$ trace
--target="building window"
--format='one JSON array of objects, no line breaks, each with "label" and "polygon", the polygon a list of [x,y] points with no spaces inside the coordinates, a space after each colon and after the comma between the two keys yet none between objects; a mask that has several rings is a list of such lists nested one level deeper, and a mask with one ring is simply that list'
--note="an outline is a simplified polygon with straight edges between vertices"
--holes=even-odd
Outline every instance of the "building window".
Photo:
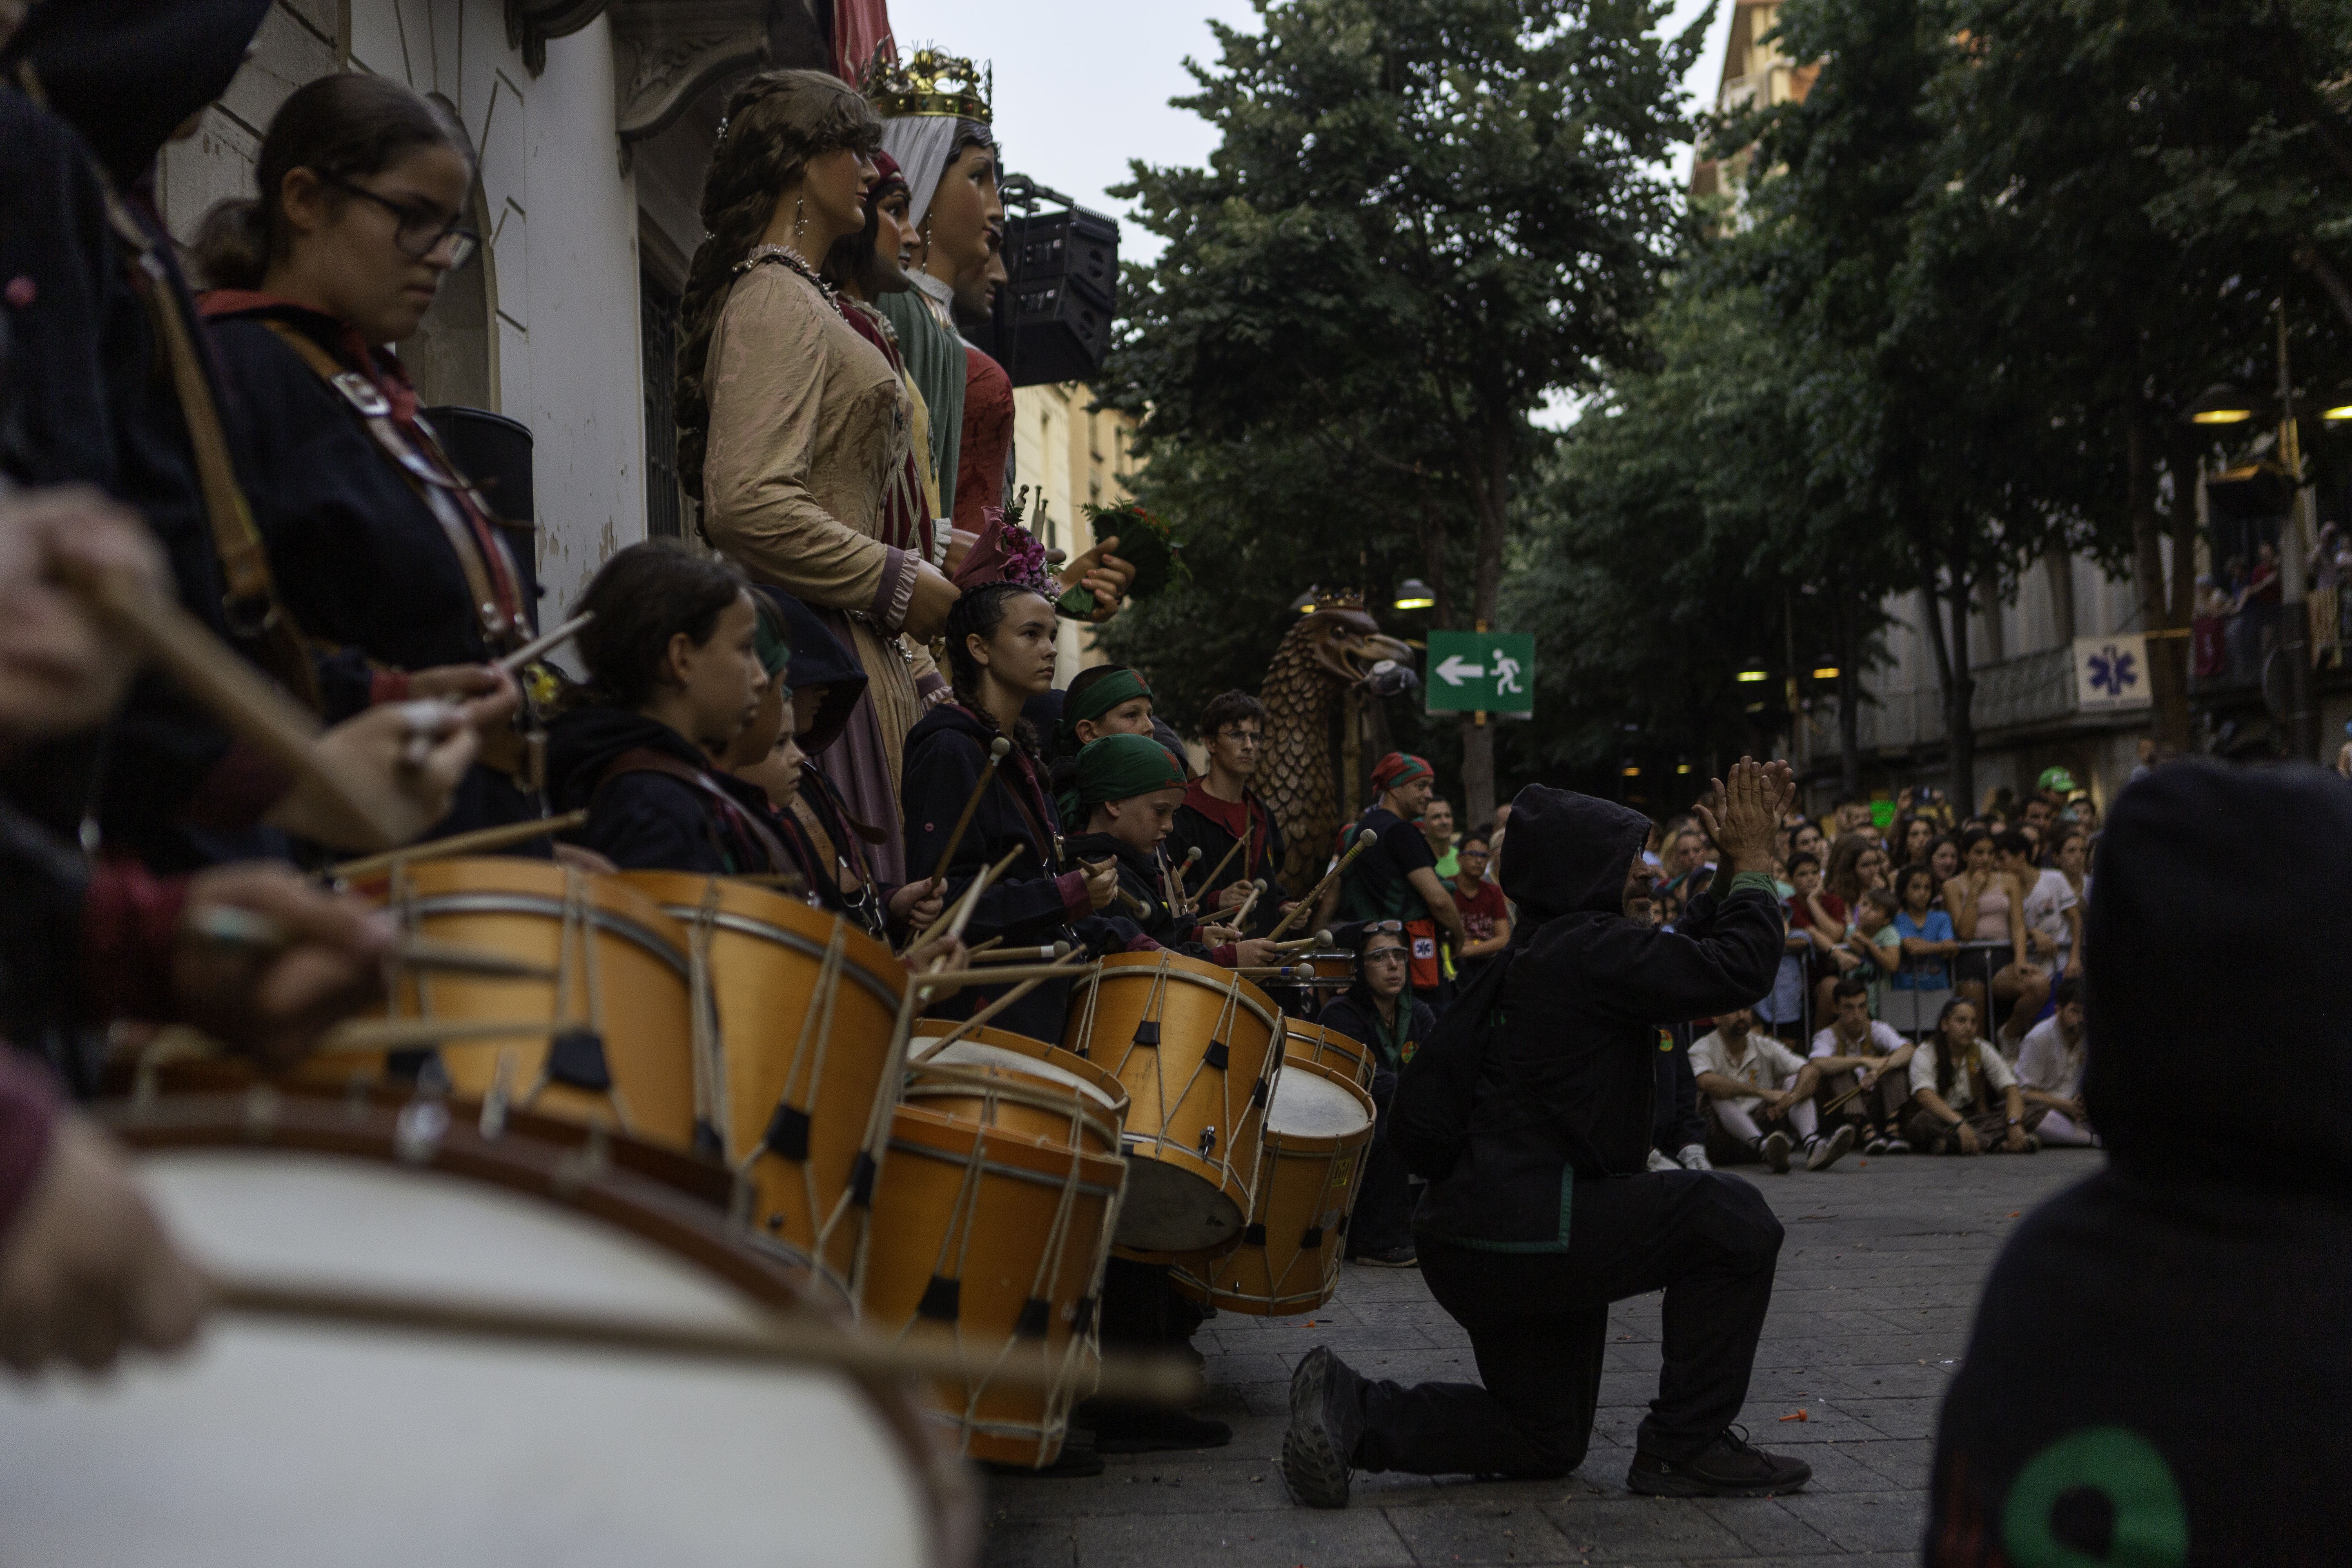
[{"label": "building window", "polygon": [[646,500],[646,530],[649,537],[680,538],[684,535],[685,502],[678,477],[674,393],[678,342],[678,296],[647,272],[640,272],[640,298],[644,385]]}]

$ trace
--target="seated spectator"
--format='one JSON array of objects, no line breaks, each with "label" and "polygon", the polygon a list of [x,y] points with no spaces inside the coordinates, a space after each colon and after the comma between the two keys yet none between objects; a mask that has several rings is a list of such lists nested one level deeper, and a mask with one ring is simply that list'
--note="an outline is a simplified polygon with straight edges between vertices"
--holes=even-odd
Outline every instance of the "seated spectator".
[{"label": "seated spectator", "polygon": [[[1498,885],[1486,878],[1491,860],[1492,829],[1482,826],[1465,835],[1455,851],[1458,864],[1451,884],[1456,906],[1470,941],[1454,954],[1457,987],[1466,987],[1492,957],[1508,946],[1512,928],[1507,902]],[[1658,912],[1654,900],[1653,917],[1655,922]]]},{"label": "seated spectator", "polygon": [[[1808,1171],[1826,1169],[1853,1146],[1853,1130],[1842,1124],[1830,1138],[1821,1137],[1812,1097],[1820,1079],[1820,1071],[1774,1038],[1754,1029],[1755,1012],[1742,1008],[1718,1017],[1717,1029],[1691,1046],[1690,1059],[1697,1088],[1715,1115],[1707,1152],[1718,1165],[1759,1157],[1777,1173],[1788,1173],[1792,1129],[1803,1143]],[[1766,1132],[1759,1119],[1767,1123],[1786,1122]]]},{"label": "seated spectator", "polygon": [[1370,1089],[1376,1109],[1376,1131],[1347,1236],[1348,1260],[1382,1268],[1412,1268],[1418,1261],[1410,1222],[1416,1199],[1409,1170],[1389,1141],[1390,1115],[1400,1074],[1422,1041],[1429,1038],[1436,1025],[1432,1007],[1413,998],[1407,987],[1411,952],[1402,922],[1393,920],[1367,921],[1355,933],[1356,983],[1324,1009],[1318,1023],[1369,1047],[1375,1058],[1375,1076]]},{"label": "seated spectator", "polygon": [[2081,998],[2082,980],[2071,973],[2058,981],[2053,993],[2055,1014],[2034,1026],[2023,1039],[2016,1072],[2026,1103],[2046,1112],[2035,1131],[2046,1145],[2085,1146],[2099,1142],[2082,1101],[2081,1089],[2085,1057],[2084,1014]]},{"label": "seated spectator", "polygon": [[1995,1051],[1985,1050],[1979,1037],[1980,1014],[1977,1003],[1965,996],[1955,996],[1946,1004],[1934,1034],[1916,1049],[1907,1069],[1916,1108],[1906,1126],[1906,1141],[1916,1149],[1932,1152],[1973,1155],[1991,1150],[2008,1152],[2037,1152],[2042,1145],[2032,1133],[2045,1111],[2028,1108],[2010,1065]]},{"label": "seated spectator", "polygon": [[1822,1116],[1853,1125],[1855,1138],[1864,1140],[1864,1154],[1907,1153],[1911,1148],[1902,1136],[1906,1110],[1911,1095],[1907,1069],[1916,1049],[1890,1026],[1872,1016],[1867,984],[1851,978],[1835,983],[1833,1023],[1817,1033],[1811,1043],[1809,1064],[1821,1078],[1816,1098]]},{"label": "seated spectator", "polygon": [[1895,889],[1900,905],[1893,923],[1899,943],[1901,963],[1890,984],[1897,990],[1949,991],[1952,985],[1950,958],[1958,949],[1952,922],[1946,911],[1932,906],[1937,881],[1931,867],[1906,866],[1898,877]]}]

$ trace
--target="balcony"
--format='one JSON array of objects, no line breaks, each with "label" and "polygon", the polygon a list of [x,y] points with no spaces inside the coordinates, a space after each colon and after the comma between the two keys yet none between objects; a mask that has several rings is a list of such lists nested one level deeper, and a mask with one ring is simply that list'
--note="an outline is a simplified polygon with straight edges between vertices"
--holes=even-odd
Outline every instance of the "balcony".
[{"label": "balcony", "polygon": [[[1978,667],[1972,709],[1978,735],[2060,722],[2074,717],[2077,710],[2073,648],[2063,646]],[[1878,700],[1863,704],[1859,716],[1859,741],[1864,750],[1903,750],[1943,743],[1946,732],[1941,689],[1933,687],[1874,694]]]}]

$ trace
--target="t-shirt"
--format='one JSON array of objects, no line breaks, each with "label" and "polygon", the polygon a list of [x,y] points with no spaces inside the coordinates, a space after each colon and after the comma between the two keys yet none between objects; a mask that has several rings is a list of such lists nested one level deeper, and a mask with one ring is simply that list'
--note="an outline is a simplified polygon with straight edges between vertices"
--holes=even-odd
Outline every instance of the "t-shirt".
[{"label": "t-shirt", "polygon": [[[1895,975],[1892,984],[1898,990],[1942,990],[1950,988],[1948,960],[1939,956],[1905,955],[1904,967]],[[1908,910],[1898,911],[1893,927],[1898,938],[1912,938],[1937,942],[1956,941],[1955,928],[1948,913],[1940,910],[1930,910],[1923,921],[1915,921]]]},{"label": "t-shirt", "polygon": [[1434,860],[1434,868],[1441,880],[1450,883],[1459,871],[1458,846],[1449,844],[1444,854]]},{"label": "t-shirt", "polygon": [[[1797,929],[1810,929],[1812,924],[1811,911],[1806,901],[1793,896],[1786,898],[1785,906],[1791,927]],[[1843,925],[1847,921],[1847,908],[1839,898],[1825,891],[1818,895],[1822,911],[1832,920]]]},{"label": "t-shirt", "polygon": [[[1702,1037],[1691,1047],[1690,1064],[1695,1075],[1712,1072],[1761,1089],[1778,1090],[1802,1070],[1805,1061],[1776,1038],[1752,1028],[1745,1037],[1746,1053],[1736,1066],[1731,1063],[1732,1046],[1718,1029]],[[1753,1112],[1761,1103],[1761,1095],[1734,1097],[1732,1102],[1744,1111]]]},{"label": "t-shirt", "polygon": [[1489,879],[1482,879],[1473,893],[1465,894],[1457,883],[1449,882],[1448,886],[1470,942],[1476,942],[1490,939],[1495,933],[1496,921],[1507,919],[1507,905],[1499,886]]},{"label": "t-shirt", "polygon": [[[1920,1045],[1910,1062],[1909,1076],[1912,1093],[1937,1089],[1938,1039],[1932,1037]],[[2003,1091],[2017,1082],[2010,1066],[1991,1046],[1979,1041],[1976,1058],[1990,1091]],[[1951,1087],[1943,1096],[1947,1104],[1957,1111],[1967,1112],[1974,1104],[1973,1077],[1963,1071],[1954,1071]]]},{"label": "t-shirt", "polygon": [[1815,1058],[1837,1056],[1882,1056],[1899,1049],[1907,1043],[1898,1032],[1883,1021],[1874,1020],[1865,1041],[1861,1047],[1850,1048],[1841,1042],[1833,1026],[1822,1029],[1815,1034],[1810,1045],[1809,1056]]},{"label": "t-shirt", "polygon": [[2023,921],[2030,931],[2037,931],[2054,942],[2062,952],[2071,945],[2072,935],[2064,912],[2075,907],[2079,900],[2063,873],[2054,868],[2045,868],[2026,896],[2023,907]]},{"label": "t-shirt", "polygon": [[1418,920],[1428,917],[1427,905],[1407,879],[1413,869],[1435,867],[1435,857],[1420,828],[1377,805],[1362,814],[1348,839],[1368,828],[1378,834],[1378,842],[1355,858],[1344,876],[1338,917],[1349,921],[1386,919]]},{"label": "t-shirt", "polygon": [[2079,1041],[2072,1047],[2066,1045],[2055,1016],[2042,1020],[2026,1034],[2021,1046],[2016,1075],[2021,1086],[2070,1100],[2079,1095],[2084,1062],[2086,1041]]}]

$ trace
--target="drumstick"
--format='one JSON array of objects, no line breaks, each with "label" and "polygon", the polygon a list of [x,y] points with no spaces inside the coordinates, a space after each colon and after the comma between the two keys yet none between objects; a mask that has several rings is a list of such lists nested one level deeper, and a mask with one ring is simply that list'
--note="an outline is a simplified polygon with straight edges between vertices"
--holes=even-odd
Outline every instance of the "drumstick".
[{"label": "drumstick", "polygon": [[1161,895],[1172,916],[1181,912],[1181,901],[1169,863],[1160,849],[1155,847],[1154,858],[1161,885]]},{"label": "drumstick", "polygon": [[[1058,942],[1049,945],[1017,948],[977,948],[967,951],[967,961],[975,963],[1034,963],[1055,961],[1066,957],[1071,951],[1070,943]],[[991,939],[992,943],[1001,942],[1002,938]]]},{"label": "drumstick", "polygon": [[1174,870],[1174,888],[1175,897],[1171,901],[1173,911],[1180,914],[1189,912],[1192,907],[1191,896],[1185,889],[1185,873],[1195,864],[1203,858],[1202,851],[1197,845],[1189,849],[1184,859]]},{"label": "drumstick", "polygon": [[1114,888],[1114,895],[1139,917],[1150,918],[1151,907],[1122,888]]},{"label": "drumstick", "polygon": [[315,1049],[320,1053],[412,1048],[435,1045],[446,1040],[553,1036],[571,1026],[542,1017],[491,1020],[420,1017],[416,1018],[364,1018],[347,1021],[322,1036]]},{"label": "drumstick", "polygon": [[[1242,930],[1255,904],[1267,889],[1268,883],[1265,879],[1258,879],[1252,884],[1252,891],[1228,920],[1221,923],[1229,924],[1237,930]],[[1277,935],[1282,927],[1278,925],[1276,929]]]},{"label": "drumstick", "polygon": [[1004,940],[1002,933],[967,949],[967,961],[980,961],[982,955],[998,947]]},{"label": "drumstick", "polygon": [[966,903],[974,903],[988,885],[1009,866],[1025,846],[1017,845],[992,866],[984,868],[961,897],[910,943],[907,952],[922,947],[948,928]]},{"label": "drumstick", "polygon": [[1305,951],[1328,944],[1334,940],[1330,931],[1326,930],[1307,937],[1272,943],[1276,951],[1286,952]]},{"label": "drumstick", "polygon": [[[824,1367],[856,1375],[957,1379],[1010,1388],[1051,1391],[1061,1374],[1059,1360],[971,1355],[950,1344],[923,1341],[890,1342],[843,1330],[814,1315],[770,1314],[761,1329],[749,1333],[558,1309],[516,1307],[499,1302],[310,1283],[284,1283],[232,1276],[213,1280],[214,1300],[227,1312],[416,1332],[754,1365]],[[1188,1404],[1199,1396],[1198,1378],[1189,1364],[1168,1356],[1113,1354],[1102,1358],[1097,1391],[1105,1397],[1169,1405]]]},{"label": "drumstick", "polygon": [[1336,883],[1355,858],[1378,837],[1373,829],[1366,828],[1358,837],[1353,844],[1338,862],[1269,933],[1270,939],[1279,939],[1294,921],[1318,904],[1326,891]]},{"label": "drumstick", "polygon": [[932,873],[932,880],[943,880],[951,859],[972,819],[982,798],[996,773],[1000,763],[1011,751],[1011,742],[1001,734],[991,744],[988,759],[957,820]]},{"label": "drumstick", "polygon": [[522,647],[497,661],[496,668],[509,676],[518,675],[528,664],[568,641],[595,619],[594,612],[583,612],[549,632],[528,643]]},{"label": "drumstick", "polygon": [[[921,1056],[909,1058],[914,1063],[925,1062],[957,1039],[983,1025],[1044,983],[1043,979],[1030,979],[1016,984],[1003,995],[977,1011],[969,1018],[961,1021],[945,1036],[932,1040]],[[1073,968],[1070,973],[1082,973],[1088,968],[1098,968],[1098,965],[1079,965]]]},{"label": "drumstick", "polygon": [[[393,955],[408,967],[489,976],[547,981],[557,979],[555,969],[518,960],[489,950],[419,937],[405,937],[395,943]],[[205,905],[188,915],[186,924],[193,932],[210,943],[273,952],[289,946],[297,940],[294,932],[275,919],[234,906]]]},{"label": "drumstick", "polygon": [[1246,978],[1303,976],[1309,975],[1312,972],[1297,970],[1284,966],[1250,966],[1234,968],[1229,972]]},{"label": "drumstick", "polygon": [[323,792],[341,811],[368,826],[382,842],[398,842],[401,826],[392,813],[362,797],[349,778],[323,763],[315,745],[320,730],[315,718],[227,647],[178,605],[149,595],[121,574],[58,563],[56,574],[117,631],[125,634],[236,735],[280,766]]},{"label": "drumstick", "polygon": [[1031,963],[927,972],[918,977],[919,984],[926,985],[997,984],[1030,978],[1048,978],[1074,973],[1083,965],[1064,961],[1048,964]]},{"label": "drumstick", "polygon": [[589,813],[583,809],[561,816],[485,828],[428,841],[386,853],[343,862],[330,868],[331,879],[349,881],[371,877],[400,864],[495,850],[535,838],[571,831],[586,824]]},{"label": "drumstick", "polygon": [[1205,898],[1234,858],[1242,849],[1244,838],[1236,838],[1201,886],[1201,897]]}]

